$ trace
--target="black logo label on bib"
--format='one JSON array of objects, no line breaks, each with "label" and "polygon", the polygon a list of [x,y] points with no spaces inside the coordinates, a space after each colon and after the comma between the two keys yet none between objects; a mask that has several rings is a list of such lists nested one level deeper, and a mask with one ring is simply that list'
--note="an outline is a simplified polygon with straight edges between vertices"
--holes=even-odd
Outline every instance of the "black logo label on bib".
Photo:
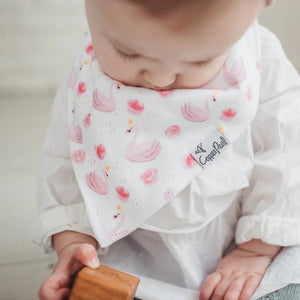
[{"label": "black logo label on bib", "polygon": [[193,151],[190,152],[191,154],[201,167],[205,168],[212,162],[216,159],[223,153],[225,149],[227,149],[230,143],[220,130],[216,129],[211,132],[210,133],[205,139],[206,140],[201,141],[196,145],[193,147]]}]

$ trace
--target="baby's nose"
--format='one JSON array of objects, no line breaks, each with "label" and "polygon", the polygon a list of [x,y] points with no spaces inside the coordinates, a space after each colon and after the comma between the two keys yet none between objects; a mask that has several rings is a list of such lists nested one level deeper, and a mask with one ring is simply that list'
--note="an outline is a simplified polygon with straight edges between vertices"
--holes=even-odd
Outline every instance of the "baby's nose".
[{"label": "baby's nose", "polygon": [[151,71],[146,70],[144,73],[144,77],[146,81],[156,88],[163,88],[168,86],[172,84],[176,81],[176,77],[177,75],[171,72],[161,70]]}]

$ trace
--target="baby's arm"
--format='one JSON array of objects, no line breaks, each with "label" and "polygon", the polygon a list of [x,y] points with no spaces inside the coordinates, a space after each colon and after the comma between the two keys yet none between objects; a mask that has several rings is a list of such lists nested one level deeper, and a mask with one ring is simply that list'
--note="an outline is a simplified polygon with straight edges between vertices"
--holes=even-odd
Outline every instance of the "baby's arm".
[{"label": "baby's arm", "polygon": [[239,245],[238,247],[221,260],[216,271],[208,276],[203,285],[200,292],[200,300],[247,300],[253,295],[272,260],[278,254],[282,247],[264,243],[260,240],[254,239],[250,241]]},{"label": "baby's arm", "polygon": [[86,265],[92,268],[96,268],[99,266],[99,262],[96,250],[97,242],[93,237],[73,231],[64,231],[54,235],[53,240],[54,246],[58,256],[58,260],[51,276],[44,281],[39,292],[39,296],[41,300],[59,300],[66,299],[70,293],[70,288],[72,276],[84,266]]}]

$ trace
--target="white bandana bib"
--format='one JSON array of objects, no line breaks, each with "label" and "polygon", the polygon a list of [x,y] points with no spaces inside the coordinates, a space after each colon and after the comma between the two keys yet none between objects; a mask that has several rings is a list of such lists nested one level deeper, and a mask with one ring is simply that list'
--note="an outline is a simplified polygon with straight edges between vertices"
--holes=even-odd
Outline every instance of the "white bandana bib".
[{"label": "white bandana bib", "polygon": [[87,212],[99,243],[104,247],[131,233],[188,185],[194,176],[199,175],[210,164],[221,164],[225,151],[230,151],[231,145],[242,131],[248,128],[256,112],[258,101],[258,90],[260,82],[257,25],[255,24],[247,32],[241,40],[234,45],[222,69],[210,83],[198,89],[185,89],[166,91],[158,91],[142,88],[126,86],[110,78],[103,73],[94,57],[91,39],[89,35],[80,54],[77,58],[69,79],[69,130],[71,155],[75,174],[86,205]]}]

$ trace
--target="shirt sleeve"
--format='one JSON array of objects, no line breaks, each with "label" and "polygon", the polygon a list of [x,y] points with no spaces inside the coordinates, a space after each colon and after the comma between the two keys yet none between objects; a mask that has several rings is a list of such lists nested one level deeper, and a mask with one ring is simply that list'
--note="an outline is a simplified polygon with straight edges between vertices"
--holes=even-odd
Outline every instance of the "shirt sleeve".
[{"label": "shirt sleeve", "polygon": [[84,202],[75,177],[70,156],[67,109],[68,105],[67,96],[67,84],[62,84],[58,89],[53,105],[50,121],[42,149],[41,157],[40,170],[38,181],[38,189],[37,193],[39,214],[38,218],[33,225],[32,230],[32,235],[33,241],[44,248],[45,252],[50,252],[53,250],[52,239],[53,234],[67,230],[70,230],[94,236],[86,211]]},{"label": "shirt sleeve", "polygon": [[261,86],[260,101],[256,117],[252,125],[252,139],[254,155],[254,165],[250,179],[250,183],[244,192],[242,202],[242,216],[238,222],[236,232],[236,243],[242,243],[254,239],[260,239],[267,243],[285,246],[300,245],[300,239],[300,108],[300,82],[298,73],[286,57],[278,39],[266,29],[262,27],[261,32],[262,51],[261,70],[262,77]]}]

